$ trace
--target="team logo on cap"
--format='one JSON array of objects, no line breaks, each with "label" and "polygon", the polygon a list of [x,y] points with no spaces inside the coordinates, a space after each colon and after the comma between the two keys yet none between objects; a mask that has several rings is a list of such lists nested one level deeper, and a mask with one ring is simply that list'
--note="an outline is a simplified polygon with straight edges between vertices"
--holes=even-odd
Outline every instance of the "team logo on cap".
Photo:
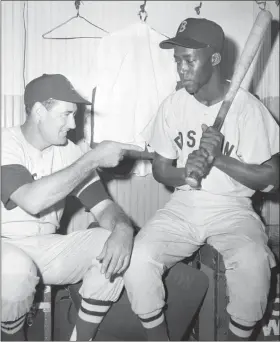
[{"label": "team logo on cap", "polygon": [[180,25],[178,32],[182,32],[185,31],[187,23],[187,22],[185,19]]}]

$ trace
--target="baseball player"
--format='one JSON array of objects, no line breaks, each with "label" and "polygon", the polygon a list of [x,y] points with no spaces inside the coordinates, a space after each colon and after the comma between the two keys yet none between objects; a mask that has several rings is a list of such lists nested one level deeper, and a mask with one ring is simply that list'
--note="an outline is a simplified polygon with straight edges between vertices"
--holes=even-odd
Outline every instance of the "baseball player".
[{"label": "baseball player", "polygon": [[[67,139],[67,132],[75,127],[74,115],[78,104],[91,104],[78,94],[69,81],[63,76],[58,74],[50,75],[45,74],[27,84],[24,95],[27,117],[24,125],[2,129],[2,160],[1,173],[2,177],[1,198],[2,224],[2,339],[24,340],[22,329],[26,316],[32,305],[35,289],[40,279],[46,284],[71,284],[84,280],[80,292],[82,299],[75,328],[71,340],[89,340],[94,337],[96,330],[112,303],[117,300],[123,287],[122,273],[128,265],[132,248],[134,232],[130,221],[124,213],[108,196],[98,176],[96,168],[115,167],[125,154],[126,150],[142,150],[136,146],[106,141],[84,154],[79,147]],[[56,234],[63,211],[64,201],[67,195],[76,195],[85,207],[92,212],[101,227],[77,232],[64,236]]]},{"label": "baseball player", "polygon": [[[225,264],[229,298],[227,309],[230,316],[228,340],[249,340],[255,325],[262,317],[266,308],[270,282],[270,268],[275,265],[274,257],[267,245],[267,238],[264,225],[252,207],[250,198],[256,190],[271,191],[279,187],[279,127],[263,104],[247,91],[243,89],[239,90],[220,132],[211,127],[229,87],[229,82],[223,78],[220,69],[221,55],[224,39],[224,33],[221,27],[214,22],[198,18],[188,18],[181,23],[175,37],[161,42],[160,47],[164,49],[174,49],[174,57],[182,88],[165,99],[161,105],[154,121],[145,133],[147,142],[155,151],[155,158],[153,164],[153,175],[158,182],[176,188],[170,200],[141,230],[136,237],[130,266],[124,276],[125,285],[134,311],[139,317],[148,334],[150,340],[168,340],[168,335],[163,310],[165,303],[165,292],[162,281],[164,271],[183,259],[190,256],[206,242],[222,254]],[[200,190],[191,188],[186,182],[186,178],[193,170],[203,177]]]}]

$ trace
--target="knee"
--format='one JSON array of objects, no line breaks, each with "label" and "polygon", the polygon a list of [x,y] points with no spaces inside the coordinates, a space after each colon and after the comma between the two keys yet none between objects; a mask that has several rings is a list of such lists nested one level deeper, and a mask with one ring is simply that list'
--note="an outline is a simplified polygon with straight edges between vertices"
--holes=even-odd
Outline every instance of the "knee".
[{"label": "knee", "polygon": [[247,245],[239,251],[236,252],[237,257],[235,258],[237,262],[238,268],[244,269],[247,273],[252,274],[260,275],[262,278],[265,275],[270,275],[270,270],[269,257],[267,252],[263,246],[253,243]]},{"label": "knee", "polygon": [[[228,281],[233,284],[239,288],[242,287],[242,291],[245,295],[246,292],[246,300],[244,297],[244,301],[255,301],[257,297],[265,301],[270,287],[270,277],[271,273],[270,270],[269,257],[267,252],[264,247],[252,243],[243,248],[239,251],[237,251],[235,256],[230,260],[226,260],[227,275]],[[236,285],[235,278],[239,279],[240,285]]]},{"label": "knee", "polygon": [[12,245],[3,242],[2,247],[2,291],[1,295],[2,299],[2,311],[3,321],[12,320],[19,317],[27,312],[32,304],[35,288],[39,280],[37,273],[37,269],[31,258],[18,248]]},{"label": "knee", "polygon": [[9,278],[17,279],[17,283],[19,284],[26,280],[30,276],[37,277],[37,269],[34,263],[30,257],[20,249],[14,246],[7,243],[2,243],[2,269],[3,279],[6,284],[5,280]]}]

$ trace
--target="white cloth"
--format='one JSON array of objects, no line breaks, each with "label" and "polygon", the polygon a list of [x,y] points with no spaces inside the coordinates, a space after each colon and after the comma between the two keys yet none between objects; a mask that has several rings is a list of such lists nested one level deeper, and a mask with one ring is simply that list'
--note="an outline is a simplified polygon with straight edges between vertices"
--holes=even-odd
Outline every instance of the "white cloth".
[{"label": "white cloth", "polygon": [[[177,79],[176,65],[173,61],[173,50],[166,50],[160,49],[159,44],[165,37],[151,28],[145,23],[141,21],[122,30],[113,33],[103,38],[100,44],[98,52],[97,68],[98,72],[96,84],[97,88],[95,102],[94,131],[94,141],[99,142],[106,139],[129,143],[135,143],[140,146],[145,147],[145,142],[140,133],[156,114],[160,103],[170,94],[175,91]],[[144,176],[151,172],[151,163],[146,161],[140,161],[134,170],[137,175]]]}]

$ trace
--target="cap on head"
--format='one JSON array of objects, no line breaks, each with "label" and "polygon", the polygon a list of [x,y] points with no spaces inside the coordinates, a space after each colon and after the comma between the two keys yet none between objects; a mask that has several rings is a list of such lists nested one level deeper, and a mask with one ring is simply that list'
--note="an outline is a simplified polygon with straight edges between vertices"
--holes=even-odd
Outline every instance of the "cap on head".
[{"label": "cap on head", "polygon": [[222,51],[224,39],[224,34],[223,30],[219,25],[212,21],[206,19],[198,18],[188,18],[182,21],[178,29],[175,37],[161,42],[159,46],[163,49],[173,49],[176,45],[188,48],[197,49],[207,47],[212,47],[218,52]]},{"label": "cap on head", "polygon": [[60,74],[43,74],[43,75],[33,80],[29,83],[26,86],[24,94],[24,102],[26,107],[31,108],[37,102],[43,102],[51,99],[73,103],[78,104],[84,104],[89,105],[92,103],[80,96],[68,79],[64,76]]}]

